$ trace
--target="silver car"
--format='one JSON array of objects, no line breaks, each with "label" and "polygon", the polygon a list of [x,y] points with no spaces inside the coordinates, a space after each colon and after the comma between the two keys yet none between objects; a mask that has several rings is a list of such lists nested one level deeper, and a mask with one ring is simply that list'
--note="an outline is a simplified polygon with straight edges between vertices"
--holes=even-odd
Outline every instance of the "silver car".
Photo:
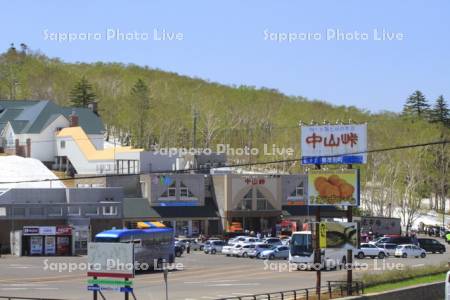
[{"label": "silver car", "polygon": [[284,245],[280,245],[282,246],[275,246],[272,248],[268,250],[261,252],[260,257],[260,258],[265,259],[270,259],[268,260],[277,259],[288,259],[289,255],[289,247]]},{"label": "silver car", "polygon": [[220,240],[213,240],[211,241],[207,241],[205,244],[203,249],[204,253],[208,254],[212,254],[221,253],[222,251],[222,249],[225,244],[225,242]]}]

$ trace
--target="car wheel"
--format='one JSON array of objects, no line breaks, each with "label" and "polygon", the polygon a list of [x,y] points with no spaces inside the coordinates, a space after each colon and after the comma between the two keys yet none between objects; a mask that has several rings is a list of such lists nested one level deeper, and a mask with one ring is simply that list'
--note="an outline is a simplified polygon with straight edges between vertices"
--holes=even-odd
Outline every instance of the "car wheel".
[{"label": "car wheel", "polygon": [[247,252],[244,252],[242,255],[242,257],[247,258],[248,256]]},{"label": "car wheel", "polygon": [[257,260],[258,259],[260,258],[260,254],[259,252],[256,256]]},{"label": "car wheel", "polygon": [[362,259],[365,257],[365,256],[363,252],[359,252],[357,256],[357,258]]},{"label": "car wheel", "polygon": [[435,251],[432,251],[432,254],[435,254]]},{"label": "car wheel", "polygon": [[276,257],[272,254],[270,255],[269,256],[269,260],[272,260]]},{"label": "car wheel", "polygon": [[212,249],[211,252],[211,254],[216,254],[217,250],[216,252],[216,249]]},{"label": "car wheel", "polygon": [[181,257],[182,253],[182,251],[176,251],[175,255],[177,256],[175,257]]},{"label": "car wheel", "polygon": [[204,247],[205,246],[200,246],[199,250],[200,248],[200,251],[203,251]]},{"label": "car wheel", "polygon": [[407,258],[407,254],[405,253],[403,253],[402,256],[402,258]]},{"label": "car wheel", "polygon": [[420,257],[423,258],[427,257],[426,256],[426,254],[425,253],[421,253]]},{"label": "car wheel", "polygon": [[443,252],[445,251],[441,249],[439,252],[441,254],[445,253]]},{"label": "car wheel", "polygon": [[231,256],[229,255],[231,254],[226,254],[227,257]]},{"label": "car wheel", "polygon": [[378,255],[379,260],[380,259],[384,259],[385,258],[385,254],[382,252],[381,251]]}]

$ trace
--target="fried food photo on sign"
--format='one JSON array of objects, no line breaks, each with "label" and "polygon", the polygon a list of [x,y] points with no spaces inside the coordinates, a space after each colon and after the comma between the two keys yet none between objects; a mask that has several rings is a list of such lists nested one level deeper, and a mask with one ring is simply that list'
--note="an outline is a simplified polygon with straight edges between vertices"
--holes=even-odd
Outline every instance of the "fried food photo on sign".
[{"label": "fried food photo on sign", "polygon": [[332,175],[327,178],[323,176],[317,177],[314,182],[315,187],[320,197],[324,197],[332,199],[343,198],[349,198],[352,196],[355,189],[352,185],[337,175]]}]

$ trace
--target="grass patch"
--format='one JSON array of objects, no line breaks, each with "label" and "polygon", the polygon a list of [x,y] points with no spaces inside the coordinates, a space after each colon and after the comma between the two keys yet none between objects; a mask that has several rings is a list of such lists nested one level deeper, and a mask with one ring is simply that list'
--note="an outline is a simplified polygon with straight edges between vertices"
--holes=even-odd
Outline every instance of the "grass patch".
[{"label": "grass patch", "polygon": [[434,275],[441,275],[449,270],[447,263],[442,265],[435,265],[420,267],[407,267],[401,270],[395,270],[387,271],[379,273],[365,273],[356,280],[363,281],[365,287],[367,288],[383,284],[394,284],[394,283],[417,279],[422,277],[426,277]]},{"label": "grass patch", "polygon": [[425,276],[423,276],[411,279],[400,281],[393,283],[388,283],[380,284],[369,287],[365,289],[365,293],[374,293],[401,288],[409,286],[414,286],[414,285],[430,283],[437,282],[445,280],[446,274],[447,273],[442,273],[438,274],[431,275]]}]

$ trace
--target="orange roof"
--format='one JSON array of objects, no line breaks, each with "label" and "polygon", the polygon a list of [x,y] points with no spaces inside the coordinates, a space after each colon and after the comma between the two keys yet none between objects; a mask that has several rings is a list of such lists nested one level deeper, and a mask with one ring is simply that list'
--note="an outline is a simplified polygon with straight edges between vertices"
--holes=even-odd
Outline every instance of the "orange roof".
[{"label": "orange roof", "polygon": [[83,153],[87,160],[114,160],[116,153],[139,152],[143,151],[143,149],[134,149],[130,147],[120,147],[108,148],[103,150],[99,150],[95,148],[91,141],[85,133],[81,127],[69,127],[61,130],[57,135],[57,137],[69,137],[73,139]]}]

